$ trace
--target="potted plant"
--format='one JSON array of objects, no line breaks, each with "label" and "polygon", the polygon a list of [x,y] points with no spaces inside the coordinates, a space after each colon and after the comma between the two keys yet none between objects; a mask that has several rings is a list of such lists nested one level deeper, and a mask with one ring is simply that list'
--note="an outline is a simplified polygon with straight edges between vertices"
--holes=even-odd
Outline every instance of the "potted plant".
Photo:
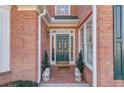
[{"label": "potted plant", "polygon": [[45,50],[42,63],[42,67],[43,71],[47,68],[50,68],[50,64],[48,60],[48,55],[46,50]]},{"label": "potted plant", "polygon": [[42,72],[43,70],[42,76],[44,81],[45,81],[49,80],[50,72],[50,64],[48,60],[48,55],[46,49],[45,51],[42,63]]},{"label": "potted plant", "polygon": [[84,58],[81,51],[80,51],[78,59],[75,70],[76,80],[81,81],[81,77],[85,77],[83,76],[84,64]]}]

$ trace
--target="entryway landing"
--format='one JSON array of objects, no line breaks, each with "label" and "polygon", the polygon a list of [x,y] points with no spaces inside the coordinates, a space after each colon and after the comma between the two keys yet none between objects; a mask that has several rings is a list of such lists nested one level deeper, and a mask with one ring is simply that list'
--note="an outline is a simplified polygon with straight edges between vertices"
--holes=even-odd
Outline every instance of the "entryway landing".
[{"label": "entryway landing", "polygon": [[43,80],[40,85],[39,83],[39,87],[90,87],[86,81],[76,81],[75,79],[74,70],[74,66],[66,65],[62,64],[64,65],[60,64],[55,65],[57,66],[51,66],[50,70],[51,74],[50,76],[50,80],[45,82]]},{"label": "entryway landing", "polygon": [[74,70],[74,66],[65,65],[67,66],[60,65],[56,65],[58,66],[51,66],[50,71],[51,75],[50,73],[50,80],[46,81],[42,81],[42,83],[86,83],[86,81],[76,81],[75,78]]},{"label": "entryway landing", "polygon": [[40,87],[91,87],[86,83],[43,83],[38,86]]}]

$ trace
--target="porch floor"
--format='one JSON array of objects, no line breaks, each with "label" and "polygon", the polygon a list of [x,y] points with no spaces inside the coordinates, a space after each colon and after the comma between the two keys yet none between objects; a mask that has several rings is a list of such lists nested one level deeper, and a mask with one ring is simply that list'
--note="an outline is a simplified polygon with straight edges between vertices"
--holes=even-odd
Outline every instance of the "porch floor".
[{"label": "porch floor", "polygon": [[74,66],[51,66],[50,71],[51,75],[50,76],[50,80],[46,81],[42,81],[41,83],[87,83],[84,81],[76,81],[75,79],[74,70]]}]

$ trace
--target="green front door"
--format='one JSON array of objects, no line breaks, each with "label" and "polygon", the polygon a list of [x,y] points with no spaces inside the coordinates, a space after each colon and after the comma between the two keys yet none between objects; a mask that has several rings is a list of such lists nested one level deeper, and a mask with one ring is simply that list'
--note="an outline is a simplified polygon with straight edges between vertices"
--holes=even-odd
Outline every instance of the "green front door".
[{"label": "green front door", "polygon": [[56,59],[57,63],[69,63],[69,35],[67,34],[57,34],[56,37]]}]

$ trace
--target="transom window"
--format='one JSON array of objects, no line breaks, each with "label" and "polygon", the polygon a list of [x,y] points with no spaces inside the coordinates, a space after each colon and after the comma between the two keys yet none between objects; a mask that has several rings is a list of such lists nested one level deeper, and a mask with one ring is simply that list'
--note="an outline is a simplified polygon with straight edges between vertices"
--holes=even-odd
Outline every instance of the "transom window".
[{"label": "transom window", "polygon": [[55,15],[70,15],[70,6],[68,5],[56,5],[55,8]]}]

